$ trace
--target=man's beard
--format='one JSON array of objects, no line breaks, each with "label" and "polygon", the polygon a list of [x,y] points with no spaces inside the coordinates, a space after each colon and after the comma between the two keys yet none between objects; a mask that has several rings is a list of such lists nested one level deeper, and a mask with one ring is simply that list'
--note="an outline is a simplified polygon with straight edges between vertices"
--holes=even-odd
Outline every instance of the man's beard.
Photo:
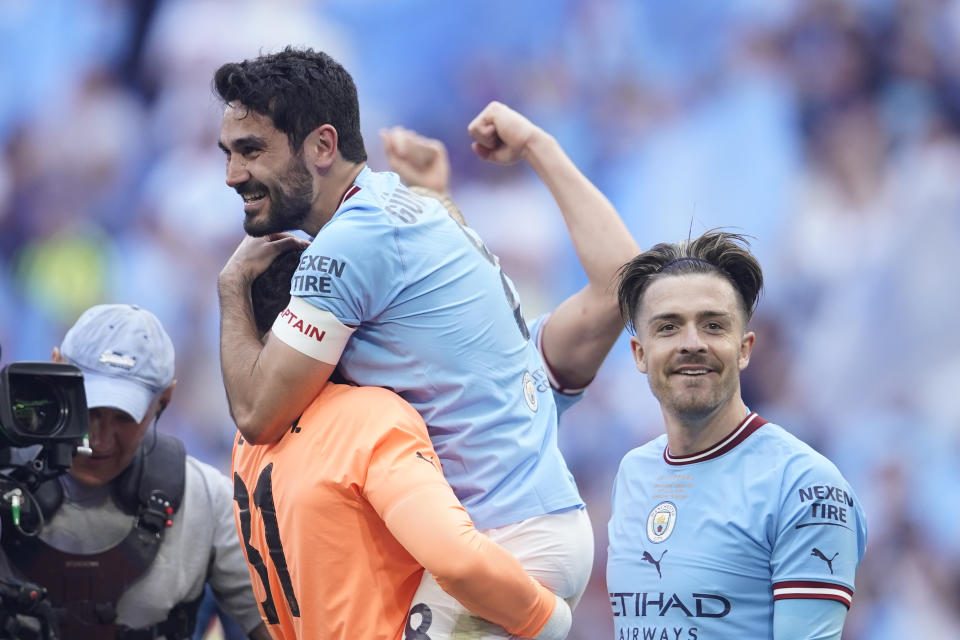
[{"label": "man's beard", "polygon": [[285,172],[286,176],[283,182],[278,182],[275,187],[267,187],[261,183],[252,182],[245,184],[241,193],[246,192],[267,191],[269,200],[265,218],[254,216],[247,216],[244,221],[244,231],[251,236],[258,237],[295,229],[300,229],[303,222],[310,215],[313,197],[312,177],[309,171],[304,167],[300,158],[296,156],[291,159]]},{"label": "man's beard", "polygon": [[730,372],[726,369],[720,379],[705,388],[694,389],[678,388],[666,380],[662,381],[656,381],[648,376],[651,390],[662,406],[670,412],[685,419],[694,421],[704,419],[715,412],[732,398],[736,390],[736,382],[729,379]]}]

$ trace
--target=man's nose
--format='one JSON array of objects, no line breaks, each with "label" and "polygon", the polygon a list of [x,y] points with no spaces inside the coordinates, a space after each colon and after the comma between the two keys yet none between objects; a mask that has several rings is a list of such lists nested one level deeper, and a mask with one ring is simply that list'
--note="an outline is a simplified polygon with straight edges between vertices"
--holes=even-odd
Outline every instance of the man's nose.
[{"label": "man's nose", "polygon": [[87,434],[89,438],[90,447],[97,448],[101,443],[103,438],[104,432],[103,418],[99,411],[90,411],[88,417],[88,429]]},{"label": "man's nose", "polygon": [[686,353],[706,351],[706,344],[700,331],[695,325],[691,324],[685,326],[681,329],[679,347],[681,351]]},{"label": "man's nose", "polygon": [[231,187],[235,188],[249,179],[249,173],[246,166],[246,161],[242,158],[236,155],[232,155],[227,159],[226,174],[226,184]]}]

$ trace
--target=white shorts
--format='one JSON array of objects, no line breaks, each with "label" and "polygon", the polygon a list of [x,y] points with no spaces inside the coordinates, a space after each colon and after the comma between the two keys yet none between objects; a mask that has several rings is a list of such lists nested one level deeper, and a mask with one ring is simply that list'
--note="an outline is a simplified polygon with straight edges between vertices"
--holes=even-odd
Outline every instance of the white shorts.
[{"label": "white shorts", "polygon": [[[483,531],[492,540],[511,552],[531,576],[568,602],[573,610],[585,590],[592,571],[594,546],[593,531],[587,511],[581,508],[565,512],[539,516],[517,523]],[[514,638],[502,628],[473,615],[452,597],[442,590],[428,571],[423,577],[409,610],[403,640],[480,640]]]}]

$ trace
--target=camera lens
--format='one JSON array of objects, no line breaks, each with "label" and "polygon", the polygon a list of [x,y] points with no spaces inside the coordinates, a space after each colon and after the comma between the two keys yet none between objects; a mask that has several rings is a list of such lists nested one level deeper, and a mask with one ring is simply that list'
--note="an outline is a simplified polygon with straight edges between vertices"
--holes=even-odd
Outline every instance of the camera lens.
[{"label": "camera lens", "polygon": [[64,425],[62,418],[65,409],[57,389],[47,377],[41,377],[13,375],[10,378],[10,394],[12,414],[16,428],[22,433],[37,436],[52,436]]}]

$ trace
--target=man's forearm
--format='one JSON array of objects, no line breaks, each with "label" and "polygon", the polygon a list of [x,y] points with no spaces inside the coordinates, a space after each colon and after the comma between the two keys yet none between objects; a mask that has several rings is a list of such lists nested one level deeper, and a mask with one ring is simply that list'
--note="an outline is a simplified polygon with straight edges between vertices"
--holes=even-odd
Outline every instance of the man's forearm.
[{"label": "man's forearm", "polygon": [[[220,329],[220,353],[222,374],[231,414],[239,428],[248,422],[244,417],[250,414],[255,389],[253,374],[262,346],[256,331],[250,295],[250,285],[240,276],[222,276],[218,283],[221,318]],[[248,437],[253,434],[243,433]]]},{"label": "man's forearm", "polygon": [[375,509],[386,511],[385,523],[392,534],[421,565],[433,575],[438,585],[473,613],[494,623],[523,638],[534,638],[549,621],[556,605],[554,595],[527,574],[517,559],[506,550],[477,531],[450,488],[446,483],[422,488],[407,498],[384,509],[374,504]]},{"label": "man's forearm", "polygon": [[[612,279],[620,267],[641,251],[612,204],[584,175],[566,154],[555,138],[540,130],[530,141],[523,154],[525,159],[549,189],[562,213],[575,249],[591,285],[607,292]],[[615,293],[609,289],[610,296],[615,299]]]}]

